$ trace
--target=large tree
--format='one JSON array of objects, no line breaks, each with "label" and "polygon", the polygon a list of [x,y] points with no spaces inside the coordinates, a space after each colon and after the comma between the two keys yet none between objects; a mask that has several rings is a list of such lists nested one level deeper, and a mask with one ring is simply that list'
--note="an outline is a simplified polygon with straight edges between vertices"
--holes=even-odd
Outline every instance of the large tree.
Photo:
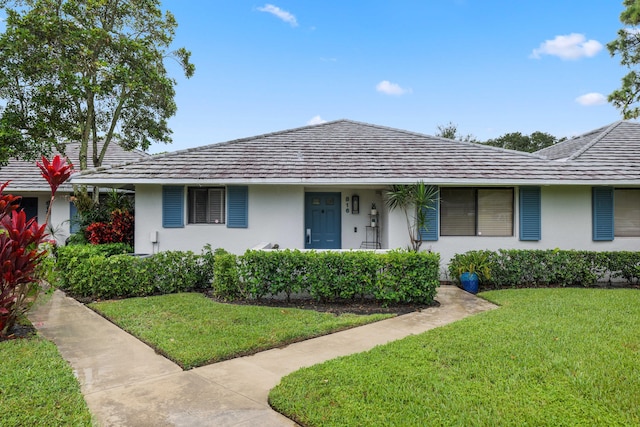
[{"label": "large tree", "polygon": [[559,140],[554,136],[550,134],[538,131],[536,131],[529,135],[524,135],[519,132],[514,132],[505,134],[497,138],[487,140],[484,144],[507,149],[528,152],[534,152],[555,144],[563,139]]},{"label": "large tree", "polygon": [[445,138],[467,142],[477,142],[476,138],[471,134],[463,135],[458,133],[457,124],[450,122],[446,125],[438,125],[437,127],[438,131],[436,132],[435,136]]},{"label": "large tree", "polygon": [[[0,116],[0,163],[10,157],[31,158],[55,148],[64,152],[64,143],[80,142],[79,169],[101,165],[108,145],[116,140],[126,149],[147,149],[152,142],[171,143],[171,133],[166,121],[177,112],[174,98],[176,81],[168,75],[164,61],[171,57],[179,64],[187,77],[191,77],[196,69],[190,62],[190,52],[183,48],[169,51],[178,23],[169,11],[162,13],[159,0],[9,0],[6,8],[6,30],[0,36],[0,98],[3,105]],[[94,156],[89,163],[88,155],[90,145]]]},{"label": "large tree", "polygon": [[622,65],[630,69],[629,73],[624,76],[622,80],[622,86],[609,95],[608,100],[616,107],[622,110],[623,118],[628,119],[637,118],[640,114],[640,109],[637,104],[640,99],[640,75],[636,70],[640,61],[640,29],[637,28],[640,21],[640,0],[624,0],[623,2],[625,9],[620,16],[620,20],[625,26],[618,31],[618,37],[607,45],[609,51],[611,56],[620,55],[620,61]]}]

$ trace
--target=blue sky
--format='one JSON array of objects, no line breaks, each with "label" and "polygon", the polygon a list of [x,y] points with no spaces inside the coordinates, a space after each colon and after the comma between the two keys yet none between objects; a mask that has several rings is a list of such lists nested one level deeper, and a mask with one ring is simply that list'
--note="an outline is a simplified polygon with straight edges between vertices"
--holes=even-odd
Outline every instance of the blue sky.
[{"label": "blue sky", "polygon": [[621,119],[620,113],[606,101],[606,96],[620,85],[620,80],[627,71],[608,52],[605,45],[616,37],[623,0],[592,1],[556,0],[519,1],[461,0],[275,1],[268,3],[240,0],[227,1],[165,0],[161,5],[173,13],[179,23],[174,46],[190,49],[197,73],[189,80],[179,76],[179,68],[168,67],[178,81],[176,100],[179,112],[170,122],[174,144],[153,146],[151,152],[176,150],[344,118],[435,135],[438,125],[456,123],[460,132],[484,140],[512,132],[548,132],[559,137],[576,135]]}]

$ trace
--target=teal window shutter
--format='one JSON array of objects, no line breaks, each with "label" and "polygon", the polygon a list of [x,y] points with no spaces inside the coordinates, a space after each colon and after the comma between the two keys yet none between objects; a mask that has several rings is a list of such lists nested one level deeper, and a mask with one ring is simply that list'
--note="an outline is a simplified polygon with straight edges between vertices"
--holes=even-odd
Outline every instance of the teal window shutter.
[{"label": "teal window shutter", "polygon": [[520,241],[537,241],[541,240],[541,191],[540,187],[521,187],[520,190],[519,204],[520,230]]},{"label": "teal window shutter", "polygon": [[180,228],[184,227],[184,187],[180,186],[163,186],[162,191],[162,223],[164,228]]},{"label": "teal window shutter", "polygon": [[593,233],[593,241],[610,241],[614,240],[614,190],[610,187],[593,187],[592,192],[592,201]]},{"label": "teal window shutter", "polygon": [[227,189],[227,228],[248,228],[248,186],[229,186]]},{"label": "teal window shutter", "polygon": [[433,202],[432,208],[422,209],[426,216],[426,229],[421,227],[420,232],[420,236],[423,241],[438,241],[438,226],[439,204],[439,192],[436,187],[436,193],[435,198]]},{"label": "teal window shutter", "polygon": [[79,218],[77,209],[76,205],[72,202],[70,202],[70,234],[74,234],[80,231],[80,218]]}]

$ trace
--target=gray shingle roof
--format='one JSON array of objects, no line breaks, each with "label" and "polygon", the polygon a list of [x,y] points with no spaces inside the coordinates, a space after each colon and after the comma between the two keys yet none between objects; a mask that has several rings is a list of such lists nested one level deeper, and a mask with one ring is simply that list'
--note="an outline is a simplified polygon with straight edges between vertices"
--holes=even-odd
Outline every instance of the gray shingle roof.
[{"label": "gray shingle roof", "polygon": [[[26,191],[40,191],[49,192],[50,189],[47,183],[42,177],[39,169],[36,165],[35,161],[31,162],[22,161],[13,159],[9,162],[7,166],[0,168],[0,184],[10,180],[11,182],[5,191],[18,193]],[[150,155],[139,150],[127,151],[115,143],[111,143],[107,149],[105,156],[104,164],[121,164],[138,160],[144,158],[150,157]],[[66,147],[66,152],[67,156],[77,167],[79,164],[79,143],[69,143]],[[72,187],[69,183],[60,187],[59,191],[71,191]],[[89,147],[89,155],[91,158],[93,151]]]},{"label": "gray shingle roof", "polygon": [[555,162],[538,155],[446,139],[390,128],[346,120],[339,120],[318,125],[299,128],[185,150],[154,157],[127,165],[88,171],[74,177],[74,182],[119,185],[138,183],[188,183],[192,184],[233,183],[380,184],[414,182],[420,178],[432,183],[472,183],[499,184],[528,182],[535,183],[552,183],[558,180],[573,181],[613,180],[618,181],[640,180],[640,168],[623,168],[619,169],[592,167],[591,163]]}]

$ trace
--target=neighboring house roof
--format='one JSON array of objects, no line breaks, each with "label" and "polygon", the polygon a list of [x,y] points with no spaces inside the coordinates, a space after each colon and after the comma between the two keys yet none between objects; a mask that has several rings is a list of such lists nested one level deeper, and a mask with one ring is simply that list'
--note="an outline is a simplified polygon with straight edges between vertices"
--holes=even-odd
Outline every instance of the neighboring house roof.
[{"label": "neighboring house roof", "polygon": [[[6,166],[0,168],[0,184],[10,180],[11,182],[5,191],[18,193],[26,191],[40,191],[49,192],[50,188],[47,182],[41,175],[40,170],[36,165],[36,161],[24,161],[12,159]],[[121,164],[139,160],[150,156],[149,154],[139,150],[127,151],[115,142],[108,145],[103,164]],[[79,167],[79,143],[69,143],[66,147],[66,155],[71,160],[75,167]],[[58,191],[72,191],[72,186],[67,183],[60,187]],[[93,151],[90,146],[88,155],[90,164]]]},{"label": "neighboring house roof", "polygon": [[203,185],[243,183],[276,184],[373,184],[412,183],[420,179],[435,184],[490,184],[529,183],[546,184],[562,182],[611,182],[636,183],[640,181],[640,167],[601,168],[590,163],[556,162],[539,155],[435,137],[417,133],[347,120],[339,120],[320,124],[164,154],[123,166],[99,168],[74,175],[72,182],[105,185],[117,185],[150,183],[175,184],[199,184]]},{"label": "neighboring house roof", "polygon": [[534,153],[549,159],[569,161],[581,163],[619,164],[630,161],[637,161],[640,154],[640,123],[629,121],[619,121],[612,124],[575,137],[538,151]]}]

